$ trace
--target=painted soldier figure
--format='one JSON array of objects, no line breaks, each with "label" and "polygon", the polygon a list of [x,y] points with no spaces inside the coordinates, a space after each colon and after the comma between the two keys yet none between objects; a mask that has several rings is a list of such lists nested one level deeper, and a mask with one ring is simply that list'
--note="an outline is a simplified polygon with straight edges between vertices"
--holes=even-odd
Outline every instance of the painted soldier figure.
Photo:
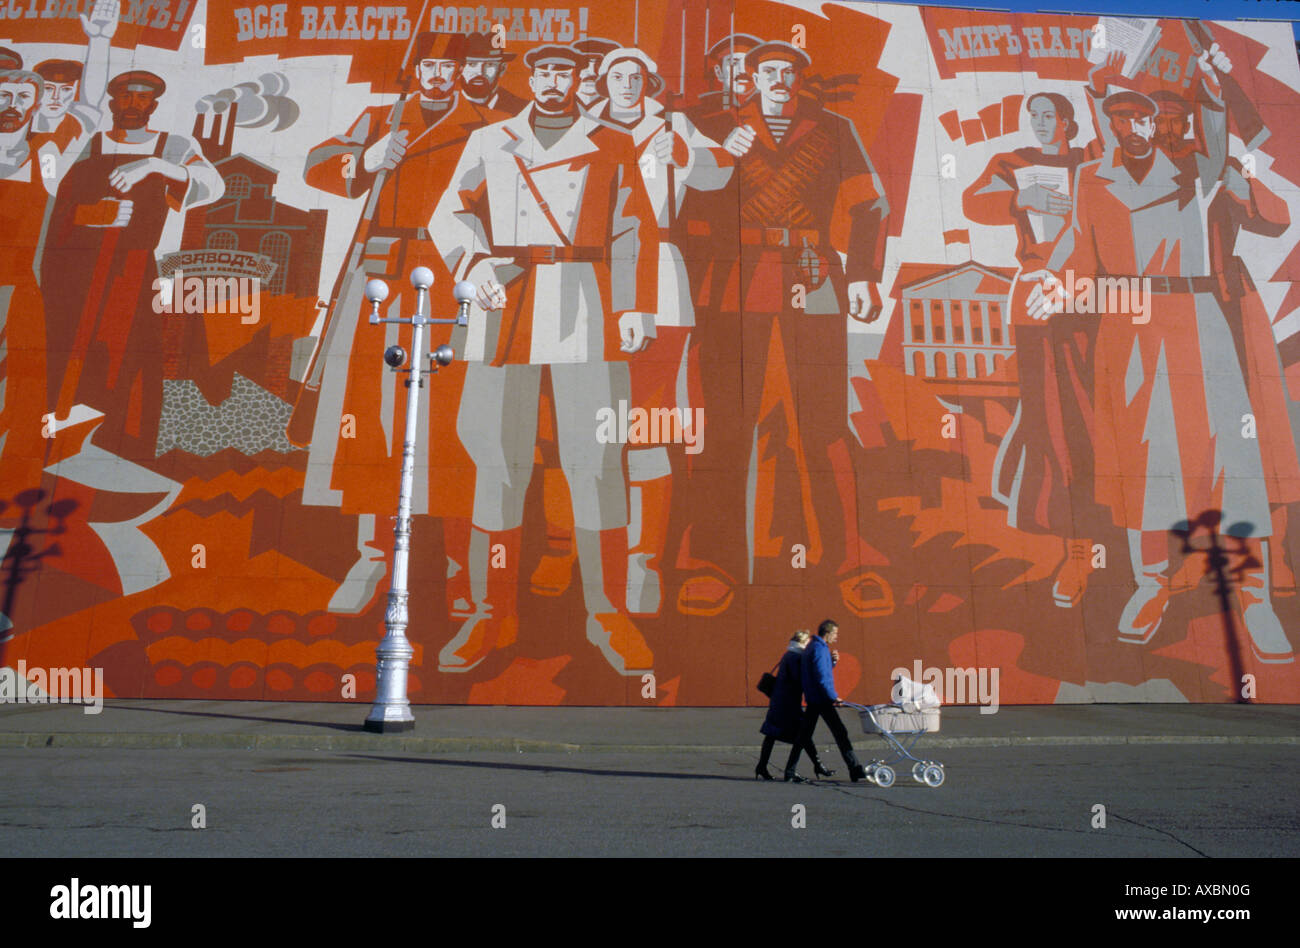
[{"label": "painted soldier figure", "polygon": [[439,654],[440,670],[464,673],[515,641],[519,549],[526,493],[534,463],[539,398],[544,387],[551,391],[560,464],[570,487],[578,565],[583,585],[587,638],[619,674],[634,675],[650,670],[654,654],[625,613],[628,509],[623,445],[596,437],[596,418],[629,397],[628,357],[653,338],[658,256],[658,225],[638,168],[634,138],[580,110],[575,97],[584,55],[570,46],[542,45],[525,54],[534,102],[517,116],[474,132],[429,226],[451,271],[479,286],[478,306],[471,317],[465,357],[469,362],[458,430],[474,463],[476,478],[469,574],[477,609]]},{"label": "painted soldier figure", "polygon": [[735,127],[735,110],[753,93],[754,87],[746,66],[746,56],[763,42],[758,37],[745,33],[733,33],[719,40],[706,53],[711,78],[718,87],[700,95],[697,102],[686,111],[691,120],[703,133],[720,141]]},{"label": "painted soldier figure", "polygon": [[1223,186],[1211,201],[1207,214],[1211,271],[1223,276],[1225,292],[1223,303],[1249,392],[1272,511],[1273,532],[1268,550],[1273,591],[1280,595],[1294,595],[1296,576],[1286,561],[1285,538],[1288,526],[1288,505],[1300,501],[1300,462],[1290,422],[1286,384],[1268,310],[1237,246],[1242,232],[1268,239],[1280,237],[1292,222],[1288,204],[1264,184],[1257,175],[1247,174],[1240,161],[1229,157],[1223,178]]},{"label": "painted soldier figure", "polygon": [[[801,93],[802,77],[811,60],[802,50],[783,42],[767,42],[747,52],[745,62],[758,92],[743,104],[723,147],[737,158],[740,257],[738,263],[739,313],[728,350],[745,352],[739,401],[722,361],[702,372],[707,387],[704,396],[710,439],[705,451],[748,464],[748,472],[728,472],[710,493],[710,509],[692,518],[689,548],[682,560],[697,567],[678,598],[684,611],[706,614],[726,605],[737,582],[753,581],[758,561],[789,557],[791,544],[804,544],[808,563],[838,581],[848,607],[859,617],[892,611],[892,594],[882,578],[861,568],[881,558],[858,534],[857,500],[853,456],[861,450],[848,425],[847,315],[868,322],[878,318],[888,209],[881,185],[853,124]],[[743,485],[752,480],[758,486],[747,501]],[[747,562],[736,559],[736,550],[748,550]]]},{"label": "painted soldier figure", "polygon": [[[306,159],[305,180],[323,191],[371,201],[357,237],[364,245],[360,267],[345,275],[317,357],[323,364],[303,499],[306,505],[337,506],[345,514],[357,516],[357,559],[329,605],[331,612],[360,613],[370,605],[387,570],[385,554],[375,545],[375,519],[396,510],[398,486],[392,474],[402,454],[405,420],[402,374],[390,372],[380,357],[386,347],[401,342],[409,348],[410,328],[391,324],[371,325],[363,288],[368,280],[381,277],[398,289],[381,307],[381,312],[414,310],[408,275],[417,266],[432,268],[436,287],[450,288],[450,277],[427,230],[430,215],[471,132],[504,116],[456,92],[463,67],[464,36],[425,32],[415,39],[413,64],[420,94],[401,101],[400,106],[367,107],[346,132],[314,147]],[[420,401],[419,429],[437,433],[422,439],[426,455],[417,465],[413,511],[442,516],[448,562],[450,608],[467,614],[471,609],[464,572],[472,498],[468,459],[455,435],[455,414],[465,367],[456,362],[437,373],[437,397]],[[449,327],[433,327],[430,349],[450,340]]]},{"label": "painted soldier figure", "polygon": [[[1207,256],[1206,211],[1198,194],[1210,194],[1223,176],[1228,148],[1220,85],[1210,62],[1226,74],[1231,66],[1216,47],[1203,54],[1201,66],[1202,149],[1167,151],[1155,142],[1158,107],[1149,97],[1129,90],[1110,94],[1101,105],[1110,125],[1106,155],[1079,168],[1073,221],[1052,255],[1050,270],[1141,278],[1152,294],[1146,305],[1149,323],[1119,318],[1102,319],[1097,338],[1097,498],[1111,507],[1116,523],[1127,530],[1136,588],[1119,618],[1119,641],[1144,644],[1157,633],[1171,597],[1187,580],[1169,574],[1169,532],[1189,531],[1211,513],[1241,545],[1241,561],[1233,564],[1243,617],[1256,657],[1265,662],[1293,662],[1294,655],[1271,604],[1267,580],[1271,519],[1259,439],[1239,437],[1243,417],[1252,414],[1251,398],[1225,307],[1226,287]],[[1061,318],[1049,291],[1031,294],[1029,307],[1042,318]]]}]

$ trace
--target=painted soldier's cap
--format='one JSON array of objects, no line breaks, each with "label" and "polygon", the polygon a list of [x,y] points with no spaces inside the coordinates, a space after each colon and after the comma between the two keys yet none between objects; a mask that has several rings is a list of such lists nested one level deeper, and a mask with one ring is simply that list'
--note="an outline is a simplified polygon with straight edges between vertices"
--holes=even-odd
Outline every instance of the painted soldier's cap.
[{"label": "painted soldier's cap", "polygon": [[495,47],[490,37],[484,33],[471,33],[469,34],[458,34],[449,49],[449,58],[460,60],[475,59],[482,59],[508,62],[515,59],[517,55]]},{"label": "painted soldier's cap", "polygon": [[15,50],[5,47],[0,46],[0,70],[18,70],[23,68],[23,60],[21,55]]},{"label": "painted soldier's cap", "polygon": [[1151,93],[1150,99],[1156,103],[1158,110],[1163,113],[1190,114],[1193,105],[1186,99],[1177,93],[1170,90],[1161,89]]},{"label": "painted soldier's cap", "polygon": [[584,63],[589,60],[602,60],[605,55],[614,50],[621,48],[621,44],[612,40],[599,37],[588,37],[572,44],[572,48],[578,51],[582,57]]},{"label": "painted soldier's cap", "polygon": [[82,64],[69,60],[50,59],[42,62],[33,67],[33,71],[37,72],[45,81],[53,83],[72,83],[80,80],[83,72]]},{"label": "painted soldier's cap", "polygon": [[116,95],[123,91],[152,91],[156,96],[160,96],[166,91],[166,85],[162,78],[150,72],[142,70],[133,70],[118,75],[108,83],[107,90],[110,95]]},{"label": "painted soldier's cap", "polygon": [[561,44],[546,44],[530,50],[524,56],[525,65],[530,69],[547,62],[561,62],[569,64],[576,68],[581,68],[588,57],[573,47]]},{"label": "painted soldier's cap", "polygon": [[768,41],[758,45],[746,53],[746,67],[752,73],[762,61],[781,60],[791,63],[801,70],[811,66],[811,60],[804,51],[784,41]]},{"label": "painted soldier's cap", "polygon": [[733,53],[744,53],[762,44],[762,40],[755,36],[745,33],[734,33],[723,38],[716,43],[707,51],[706,56],[711,59],[719,59]]},{"label": "painted soldier's cap", "polygon": [[412,63],[418,63],[427,60],[462,60],[463,56],[459,54],[458,48],[463,46],[464,34],[454,33],[440,33],[425,31],[417,35],[414,46]]},{"label": "painted soldier's cap", "polygon": [[664,79],[658,74],[656,62],[645,52],[636,48],[626,48],[620,47],[605,54],[598,69],[598,75],[603,78],[607,76],[608,71],[618,62],[630,60],[639,62],[642,66],[647,77],[646,96],[653,97],[658,94],[665,86]]},{"label": "painted soldier's cap", "polygon": [[1130,114],[1153,115],[1157,112],[1157,105],[1147,96],[1131,90],[1125,90],[1108,95],[1102,104],[1103,112],[1108,116],[1114,114],[1126,115]]}]

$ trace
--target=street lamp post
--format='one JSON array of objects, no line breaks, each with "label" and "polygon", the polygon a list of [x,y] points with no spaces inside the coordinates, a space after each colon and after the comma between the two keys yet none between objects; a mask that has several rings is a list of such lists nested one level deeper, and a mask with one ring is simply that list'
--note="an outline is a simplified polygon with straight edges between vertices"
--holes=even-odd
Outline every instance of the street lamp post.
[{"label": "street lamp post", "polygon": [[[394,556],[386,612],[386,634],[377,648],[376,697],[364,725],[366,731],[385,733],[406,731],[415,727],[407,695],[409,663],[414,652],[405,634],[408,624],[408,563],[419,392],[422,387],[423,331],[425,325],[436,324],[468,325],[469,304],[476,294],[474,284],[467,282],[457,283],[452,293],[458,304],[458,316],[454,318],[432,318],[426,315],[429,289],[434,279],[431,269],[420,267],[413,271],[410,278],[417,296],[417,312],[411,317],[379,318],[379,305],[388,297],[388,287],[382,280],[372,279],[365,285],[365,295],[372,305],[370,324],[390,323],[407,324],[413,326],[411,359],[409,370],[405,435],[402,459],[398,514],[396,519]],[[385,362],[396,372],[407,359],[400,346],[392,346],[384,354]],[[442,345],[429,356],[438,366],[445,366],[455,358],[450,345]]]}]

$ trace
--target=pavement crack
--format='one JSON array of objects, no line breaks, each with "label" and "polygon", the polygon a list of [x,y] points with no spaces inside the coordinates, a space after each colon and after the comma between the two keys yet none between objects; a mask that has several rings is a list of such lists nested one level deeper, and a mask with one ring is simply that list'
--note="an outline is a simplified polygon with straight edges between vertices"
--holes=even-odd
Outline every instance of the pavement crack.
[{"label": "pavement crack", "polygon": [[1186,847],[1203,858],[1211,858],[1208,854],[1198,849],[1174,834],[1161,828],[1142,823],[1136,820],[1118,815],[1112,811],[1109,815],[1111,819],[1131,824],[1163,835],[1181,845]]},{"label": "pavement crack", "polygon": [[[958,814],[948,813],[915,807],[878,797],[864,797],[843,787],[834,786],[827,788],[855,799],[861,799],[890,808],[927,816],[934,816],[959,821],[991,825],[1024,828],[1088,835],[1095,831],[1088,829],[1076,829],[1072,828]],[[1129,836],[1125,834],[1112,834],[1120,838],[1145,838],[1140,836]],[[1138,826],[1143,825],[1130,820],[1126,821]]]}]

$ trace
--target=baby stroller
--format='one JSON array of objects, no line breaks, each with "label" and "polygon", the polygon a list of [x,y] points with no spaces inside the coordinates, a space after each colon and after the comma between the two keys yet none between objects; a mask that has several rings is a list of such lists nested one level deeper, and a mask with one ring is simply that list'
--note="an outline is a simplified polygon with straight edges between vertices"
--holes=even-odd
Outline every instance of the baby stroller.
[{"label": "baby stroller", "polygon": [[941,787],[945,778],[943,764],[935,761],[917,759],[910,752],[921,735],[938,731],[940,724],[940,702],[932,686],[919,684],[901,675],[893,693],[897,700],[889,704],[866,706],[845,702],[846,706],[859,712],[865,734],[878,733],[895,752],[885,759],[876,759],[865,765],[866,776],[884,789],[892,786],[896,780],[895,766],[905,760],[913,762],[912,773],[913,779],[932,788]]}]

